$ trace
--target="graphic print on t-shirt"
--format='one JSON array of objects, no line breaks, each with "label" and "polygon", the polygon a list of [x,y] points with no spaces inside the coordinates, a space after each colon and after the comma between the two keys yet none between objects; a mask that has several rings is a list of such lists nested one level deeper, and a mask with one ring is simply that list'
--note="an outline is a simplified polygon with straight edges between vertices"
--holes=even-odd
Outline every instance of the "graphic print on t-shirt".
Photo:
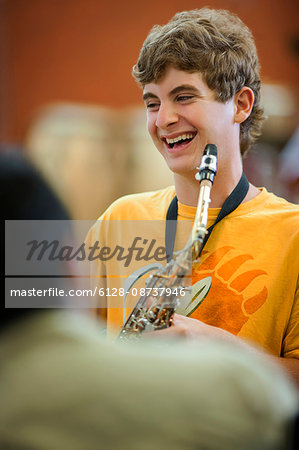
[{"label": "graphic print on t-shirt", "polygon": [[[199,266],[194,268],[192,275],[192,282],[193,286],[200,280],[203,285],[205,279],[209,279],[210,288],[203,298],[198,295],[198,306],[190,316],[211,325],[220,327],[236,335],[239,333],[243,326],[249,319],[266,301],[268,294],[267,288],[264,284],[264,277],[268,275],[264,270],[256,269],[252,265],[244,271],[244,264],[255,259],[250,254],[236,254],[235,248],[228,246],[224,246],[212,253],[208,252],[203,252]],[[197,293],[193,292],[193,299]],[[259,283],[255,282],[258,278]]]}]

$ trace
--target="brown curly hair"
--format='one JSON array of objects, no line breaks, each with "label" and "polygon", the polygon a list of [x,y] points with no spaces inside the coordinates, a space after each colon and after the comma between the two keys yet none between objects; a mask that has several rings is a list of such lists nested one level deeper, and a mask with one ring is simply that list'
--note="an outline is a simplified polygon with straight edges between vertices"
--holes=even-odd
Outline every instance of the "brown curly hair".
[{"label": "brown curly hair", "polygon": [[254,102],[251,114],[240,126],[240,148],[243,156],[260,134],[264,118],[263,109],[260,105],[260,90],[261,82],[259,72],[259,63],[255,43],[250,30],[237,16],[225,10],[215,10],[207,8],[202,8],[178,13],[164,26],[155,25],[150,32],[143,44],[137,63],[133,68],[132,73],[137,82],[143,86],[149,83],[158,81],[163,75],[169,66],[188,72],[201,72],[209,88],[215,92],[217,101],[224,102],[229,100],[244,86],[251,88],[254,93]]}]

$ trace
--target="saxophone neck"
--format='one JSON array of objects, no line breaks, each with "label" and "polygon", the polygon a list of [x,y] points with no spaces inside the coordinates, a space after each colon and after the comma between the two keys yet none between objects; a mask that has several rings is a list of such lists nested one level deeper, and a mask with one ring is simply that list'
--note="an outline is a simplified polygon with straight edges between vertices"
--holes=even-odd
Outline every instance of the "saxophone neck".
[{"label": "saxophone neck", "polygon": [[[193,226],[192,233],[192,238],[198,237],[197,235],[201,229],[206,229],[207,225],[208,217],[208,210],[210,202],[210,194],[212,183],[210,180],[203,180],[201,183],[198,201],[196,213]],[[204,236],[206,233],[204,231]]]},{"label": "saxophone neck", "polygon": [[192,259],[194,260],[199,257],[207,231],[208,212],[210,200],[210,193],[215,175],[217,171],[217,150],[216,146],[212,144],[208,144],[205,148],[199,171],[196,175],[196,179],[200,181],[200,189],[196,213],[192,230]]},{"label": "saxophone neck", "polygon": [[202,249],[205,237],[207,233],[208,211],[210,200],[210,194],[212,183],[210,180],[202,180],[201,185],[197,208],[192,230],[192,260],[198,259]]}]

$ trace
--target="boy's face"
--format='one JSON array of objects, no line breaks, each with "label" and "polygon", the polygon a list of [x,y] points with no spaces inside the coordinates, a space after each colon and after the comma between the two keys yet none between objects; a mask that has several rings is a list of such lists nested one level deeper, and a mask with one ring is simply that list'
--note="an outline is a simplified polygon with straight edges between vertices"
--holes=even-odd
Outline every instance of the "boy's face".
[{"label": "boy's face", "polygon": [[162,78],[156,83],[150,83],[144,86],[143,97],[147,110],[147,120],[148,130],[155,145],[164,158],[169,167],[174,173],[185,174],[193,174],[200,163],[205,146],[209,143],[218,146],[218,153],[222,159],[232,158],[234,154],[240,154],[234,147],[238,146],[238,133],[234,119],[235,106],[233,99],[225,103],[221,103],[215,100],[215,94],[206,84],[199,72],[191,73],[182,71],[169,66]]}]

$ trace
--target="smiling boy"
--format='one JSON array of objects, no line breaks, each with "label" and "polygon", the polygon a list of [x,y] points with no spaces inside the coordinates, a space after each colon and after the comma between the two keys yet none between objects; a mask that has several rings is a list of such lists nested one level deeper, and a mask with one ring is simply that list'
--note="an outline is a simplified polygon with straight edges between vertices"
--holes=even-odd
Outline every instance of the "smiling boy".
[{"label": "smiling boy", "polygon": [[[143,97],[147,110],[147,116],[148,130],[155,145],[164,158],[168,166],[173,173],[177,197],[182,204],[193,206],[197,205],[199,184],[195,176],[201,160],[205,146],[210,143],[214,143],[219,149],[218,164],[221,169],[215,179],[211,201],[211,206],[220,207],[238,182],[242,173],[242,165],[239,147],[239,132],[240,124],[247,119],[252,109],[254,98],[253,90],[248,87],[242,87],[230,100],[223,102],[217,101],[215,92],[208,87],[201,74],[197,72],[191,73],[180,70],[170,65],[156,82],[145,83],[143,90]],[[259,193],[258,189],[251,185],[246,200],[253,197]]]},{"label": "smiling boy", "polygon": [[[127,196],[114,203],[101,217],[106,220],[165,220],[170,203],[176,194],[178,202],[177,220],[194,219],[199,191],[199,184],[195,177],[206,144],[215,144],[218,149],[218,170],[211,193],[208,226],[214,222],[224,202],[237,185],[242,175],[242,158],[259,135],[264,118],[260,102],[260,85],[259,64],[255,45],[250,31],[239,18],[226,11],[203,9],[177,13],[170,22],[163,26],[155,26],[146,38],[132,74],[142,88],[147,114],[148,130],[155,145],[165,160],[174,177],[174,186],[160,191]],[[299,208],[270,193],[264,188],[258,188],[249,183],[247,192],[239,206],[216,225],[202,253],[200,264],[193,264],[192,284],[205,283],[209,287],[190,318],[175,314],[172,327],[159,333],[169,335],[199,336],[203,335],[231,340],[249,340],[259,345],[277,358],[298,381],[299,375],[299,350],[298,237],[298,218]],[[108,326],[114,323],[121,327],[121,314],[110,308],[107,299],[107,316]]]}]

